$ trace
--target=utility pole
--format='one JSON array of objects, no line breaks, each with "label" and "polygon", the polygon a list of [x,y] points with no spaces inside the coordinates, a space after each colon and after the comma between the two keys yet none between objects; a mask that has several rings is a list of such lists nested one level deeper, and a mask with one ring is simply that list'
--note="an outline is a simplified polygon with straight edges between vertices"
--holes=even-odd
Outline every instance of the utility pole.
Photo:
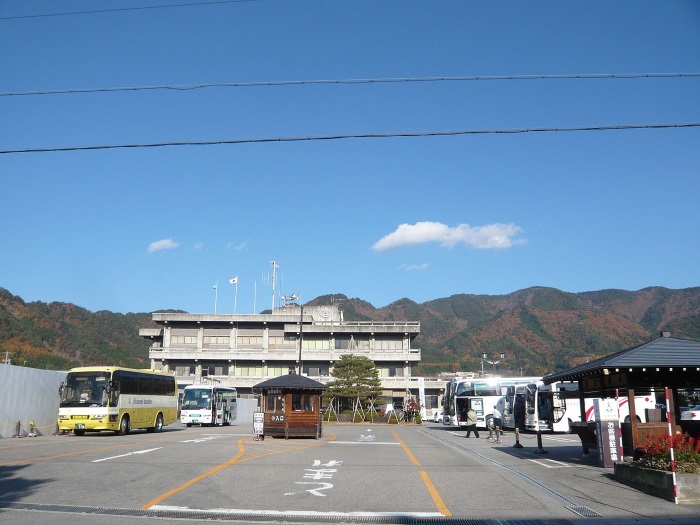
[{"label": "utility pole", "polygon": [[303,368],[302,363],[302,357],[303,335],[303,305],[301,305],[300,308],[299,336],[299,354],[298,359],[299,363],[298,368],[298,375],[302,375]]}]

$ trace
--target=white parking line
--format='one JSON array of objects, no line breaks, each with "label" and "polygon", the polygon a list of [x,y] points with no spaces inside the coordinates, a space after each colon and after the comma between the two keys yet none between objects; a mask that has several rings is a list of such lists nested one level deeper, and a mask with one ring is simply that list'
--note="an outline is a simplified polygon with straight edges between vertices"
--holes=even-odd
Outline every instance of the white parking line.
[{"label": "white parking line", "polygon": [[549,463],[547,463],[533,459],[527,459],[530,461],[546,468],[569,468],[573,466],[573,465],[566,463],[554,460],[544,460]]},{"label": "white parking line", "polygon": [[118,458],[125,457],[136,454],[143,454],[157,450],[161,449],[163,447],[158,447],[156,448],[138,451],[130,452],[129,453],[111,457],[94,460],[91,462],[100,462]]},{"label": "white parking line", "polygon": [[331,511],[327,512],[311,511],[287,511],[265,510],[233,509],[192,509],[187,507],[173,506],[156,505],[149,507],[149,510],[171,510],[201,512],[210,512],[214,514],[232,514],[255,515],[268,515],[299,518],[302,517],[402,517],[443,517],[442,513],[436,512],[365,512],[361,511],[351,512],[337,512]]},{"label": "white parking line", "polygon": [[394,442],[386,442],[364,441],[331,441],[327,443],[333,446],[333,444],[356,445],[395,445],[397,446],[401,444]]}]

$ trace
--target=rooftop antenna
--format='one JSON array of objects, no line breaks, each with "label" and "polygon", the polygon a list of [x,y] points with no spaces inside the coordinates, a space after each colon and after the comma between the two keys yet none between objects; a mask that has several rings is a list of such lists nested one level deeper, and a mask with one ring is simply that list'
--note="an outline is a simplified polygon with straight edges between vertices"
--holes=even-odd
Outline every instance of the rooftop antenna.
[{"label": "rooftop antenna", "polygon": [[297,306],[296,300],[299,298],[297,294],[293,293],[292,295],[288,296],[284,295],[280,298],[285,302],[284,306],[285,308],[289,307],[293,307]]},{"label": "rooftop antenna", "polygon": [[272,281],[272,307],[271,311],[273,311],[274,310],[276,294],[275,293],[275,289],[277,278],[277,270],[279,267],[274,260],[270,260],[270,265],[271,265],[273,269]]}]

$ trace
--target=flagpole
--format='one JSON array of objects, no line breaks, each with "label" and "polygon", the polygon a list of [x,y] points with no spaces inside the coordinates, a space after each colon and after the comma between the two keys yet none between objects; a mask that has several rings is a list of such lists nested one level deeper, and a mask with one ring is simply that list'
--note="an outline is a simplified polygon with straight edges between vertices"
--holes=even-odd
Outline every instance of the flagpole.
[{"label": "flagpole", "polygon": [[215,286],[214,285],[215,291],[215,314],[217,313],[218,301],[218,280]]},{"label": "flagpole", "polygon": [[257,313],[256,312],[256,304],[257,286],[257,281],[255,281],[254,284],[254,297],[253,314]]},{"label": "flagpole", "polygon": [[238,284],[238,280],[236,277],[236,281],[235,286],[236,286],[235,290],[234,305],[234,316],[236,313],[237,302]]}]

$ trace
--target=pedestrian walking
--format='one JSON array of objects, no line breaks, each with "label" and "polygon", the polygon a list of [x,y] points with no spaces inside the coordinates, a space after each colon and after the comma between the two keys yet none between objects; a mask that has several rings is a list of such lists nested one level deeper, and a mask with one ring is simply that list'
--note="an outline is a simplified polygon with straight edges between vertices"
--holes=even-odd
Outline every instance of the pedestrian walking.
[{"label": "pedestrian walking", "polygon": [[495,438],[494,443],[498,444],[502,443],[500,436],[500,431],[502,427],[502,419],[501,414],[496,405],[494,405],[492,414],[493,420],[493,424],[495,432]]},{"label": "pedestrian walking", "polygon": [[470,407],[467,413],[467,428],[465,438],[469,438],[472,431],[474,432],[475,438],[479,439],[479,434],[476,428],[477,420],[477,416],[475,411]]}]

